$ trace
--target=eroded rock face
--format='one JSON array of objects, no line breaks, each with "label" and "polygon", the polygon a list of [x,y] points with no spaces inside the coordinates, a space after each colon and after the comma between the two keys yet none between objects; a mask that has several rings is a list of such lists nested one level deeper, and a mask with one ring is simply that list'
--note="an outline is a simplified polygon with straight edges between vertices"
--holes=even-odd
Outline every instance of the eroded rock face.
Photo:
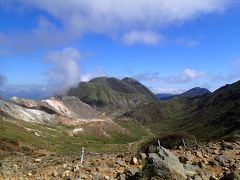
[{"label": "eroded rock face", "polygon": [[28,122],[45,123],[50,123],[55,119],[55,115],[46,113],[46,112],[37,109],[33,109],[25,108],[23,107],[7,101],[0,99],[0,109],[1,113],[7,116],[9,116],[13,118],[23,120]]},{"label": "eroded rock face", "polygon": [[[25,121],[30,123],[34,123],[54,125],[64,125],[73,127],[74,128],[69,128],[67,133],[71,136],[77,136],[82,134],[87,135],[96,135],[100,136],[109,137],[108,131],[109,129],[119,131],[117,132],[122,132],[125,130],[119,126],[119,125],[103,114],[100,113],[90,106],[84,103],[76,97],[63,96],[58,98],[56,97],[52,97],[48,99],[42,100],[34,100],[14,97],[9,101],[0,98],[0,115],[4,117],[9,121],[11,120],[15,122],[20,120]],[[41,136],[41,132],[34,130],[30,130],[34,132],[36,136]]]},{"label": "eroded rock face", "polygon": [[164,179],[172,179],[185,180],[187,177],[184,169],[182,165],[174,154],[168,150],[162,147],[161,149],[160,147],[158,153],[150,153],[148,156],[147,162],[146,166],[144,170],[144,173],[147,178],[154,177],[158,177]]},{"label": "eroded rock face", "polygon": [[68,117],[78,119],[91,119],[99,117],[101,114],[98,112],[93,108],[79,99],[75,97],[65,96],[61,96],[63,97],[51,97],[47,99],[41,100],[37,100],[27,99],[15,97],[11,98],[11,101],[15,103],[20,106],[31,109],[35,109],[43,111],[49,114],[59,114]]}]

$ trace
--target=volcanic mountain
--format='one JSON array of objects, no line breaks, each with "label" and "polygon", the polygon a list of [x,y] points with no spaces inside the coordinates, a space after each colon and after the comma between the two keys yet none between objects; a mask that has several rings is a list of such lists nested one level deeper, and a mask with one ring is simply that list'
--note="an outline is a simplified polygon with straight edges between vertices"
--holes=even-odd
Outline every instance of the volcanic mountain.
[{"label": "volcanic mountain", "polygon": [[84,102],[90,105],[99,109],[109,109],[113,110],[124,109],[129,109],[130,107],[134,107],[140,104],[140,103],[155,100],[157,100],[156,96],[146,87],[133,78],[125,78],[121,80],[111,77],[112,78],[104,77],[101,77],[90,80],[89,82],[82,82],[76,87],[71,88],[68,92],[67,95],[78,97],[80,99]]}]

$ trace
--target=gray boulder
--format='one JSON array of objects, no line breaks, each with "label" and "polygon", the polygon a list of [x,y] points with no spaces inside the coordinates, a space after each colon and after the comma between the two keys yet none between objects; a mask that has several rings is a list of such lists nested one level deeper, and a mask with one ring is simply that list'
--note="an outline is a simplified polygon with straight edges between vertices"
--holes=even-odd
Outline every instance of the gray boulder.
[{"label": "gray boulder", "polygon": [[232,173],[227,174],[222,178],[219,180],[240,180],[240,173],[236,172],[232,172]]},{"label": "gray boulder", "polygon": [[233,144],[228,142],[224,142],[224,140],[221,144],[222,148],[225,149],[232,149],[233,151],[234,147]]},{"label": "gray boulder", "polygon": [[152,177],[156,177],[164,179],[170,179],[185,180],[187,177],[184,169],[178,158],[171,152],[168,150],[164,148],[159,148],[158,151],[158,153],[150,153],[148,156],[147,162],[143,172],[144,172],[144,176],[148,178]]}]

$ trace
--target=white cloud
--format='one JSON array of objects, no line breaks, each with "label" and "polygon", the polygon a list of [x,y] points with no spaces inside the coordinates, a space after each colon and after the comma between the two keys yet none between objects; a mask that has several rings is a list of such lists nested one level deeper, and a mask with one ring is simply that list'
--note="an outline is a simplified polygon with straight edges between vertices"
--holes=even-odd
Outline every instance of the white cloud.
[{"label": "white cloud", "polygon": [[187,83],[192,81],[195,80],[202,78],[204,78],[208,77],[208,74],[206,72],[202,71],[200,71],[192,69],[185,69],[180,75],[172,76],[171,76],[164,78],[165,81],[171,83]]},{"label": "white cloud", "polygon": [[162,78],[158,72],[143,72],[145,73],[141,73],[133,76],[133,78],[134,78],[140,81],[155,82],[157,82],[161,80]]},{"label": "white cloud", "polygon": [[185,90],[174,88],[161,88],[157,87],[155,88],[151,88],[152,91],[156,94],[180,94],[184,92],[185,92]]},{"label": "white cloud", "polygon": [[199,15],[224,10],[233,0],[203,0],[199,1],[185,0],[173,0],[169,1],[163,0],[113,0],[104,0],[100,1],[94,0],[67,0],[69,1],[61,0],[43,0],[39,1],[33,0],[18,0],[18,2],[36,7],[46,11],[53,16],[59,19],[68,27],[78,31],[86,30],[88,31],[103,32],[110,31],[114,29],[134,27],[138,26],[145,27],[161,27],[173,23],[186,21],[195,18]]},{"label": "white cloud", "polygon": [[68,43],[73,41],[76,36],[73,34],[68,33],[63,30],[61,30],[52,23],[46,19],[42,18],[40,18],[37,23],[37,27],[27,31],[20,30],[16,30],[11,35],[11,32],[3,33],[0,32],[0,50],[4,50],[5,54],[8,54],[7,49],[13,50],[17,52],[27,52],[27,53],[35,50],[44,49],[48,49],[54,47],[61,47]]},{"label": "white cloud", "polygon": [[137,31],[132,31],[123,35],[123,42],[128,45],[139,44],[144,44],[153,45],[157,44],[161,42],[165,39],[164,36],[161,35],[153,32]]},{"label": "white cloud", "polygon": [[185,69],[182,73],[178,75],[162,76],[157,72],[146,72],[134,75],[132,77],[140,81],[145,81],[154,83],[155,82],[163,81],[169,83],[188,83],[188,82],[196,80],[202,78],[209,78],[210,80],[210,75],[203,71],[200,71],[192,69]]},{"label": "white cloud", "polygon": [[[56,46],[60,44],[73,41],[79,38],[85,33],[93,32],[94,33],[100,33],[115,38],[128,44],[141,43],[152,44],[156,44],[162,41],[163,36],[156,32],[161,32],[163,28],[173,25],[184,23],[197,18],[202,15],[222,11],[229,7],[233,4],[234,0],[202,0],[198,1],[186,0],[170,0],[172,1],[163,0],[100,0],[43,0],[39,1],[33,0],[11,0],[11,3],[7,3],[2,0],[0,2],[0,6],[14,10],[16,6],[23,11],[27,12],[29,9],[34,8],[42,10],[59,22],[56,26],[49,22],[49,19],[39,23],[38,27],[23,33],[22,32],[17,35],[7,34],[8,38],[7,44],[13,45],[20,49],[23,48],[35,47],[37,45],[42,47],[49,46]],[[190,46],[195,46],[197,42],[182,40],[177,43]]]},{"label": "white cloud", "polygon": [[183,76],[185,76],[189,78],[190,79],[194,79],[202,77],[205,77],[206,75],[206,73],[202,71],[198,71],[193,69],[185,69],[183,72]]},{"label": "white cloud", "polygon": [[81,61],[81,56],[80,52],[76,49],[69,47],[67,48],[66,48],[61,51],[57,51],[51,52],[45,57],[45,61],[51,63],[52,63],[52,67],[45,73],[48,77],[48,83],[53,91],[60,91],[65,90],[81,81],[81,73],[79,65],[80,65]]}]

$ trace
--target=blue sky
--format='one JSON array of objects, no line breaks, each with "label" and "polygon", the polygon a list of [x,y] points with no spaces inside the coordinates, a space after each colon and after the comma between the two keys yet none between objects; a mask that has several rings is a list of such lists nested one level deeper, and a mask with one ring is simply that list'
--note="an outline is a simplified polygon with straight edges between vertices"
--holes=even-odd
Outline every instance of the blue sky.
[{"label": "blue sky", "polygon": [[239,80],[240,76],[240,54],[239,50],[240,34],[240,3],[230,0],[203,0],[198,2],[187,0],[172,0],[168,1],[162,0],[134,0],[130,1],[124,0],[106,0],[102,1],[92,0],[55,0],[51,1],[45,0],[38,1],[32,0],[0,0],[0,88],[3,96],[10,96],[15,95],[34,98],[44,97],[52,94],[57,91],[63,91],[81,81],[85,81],[98,76],[112,76],[120,78],[128,76],[136,78],[157,93],[178,93],[196,86],[205,87],[213,91],[223,85]]}]

